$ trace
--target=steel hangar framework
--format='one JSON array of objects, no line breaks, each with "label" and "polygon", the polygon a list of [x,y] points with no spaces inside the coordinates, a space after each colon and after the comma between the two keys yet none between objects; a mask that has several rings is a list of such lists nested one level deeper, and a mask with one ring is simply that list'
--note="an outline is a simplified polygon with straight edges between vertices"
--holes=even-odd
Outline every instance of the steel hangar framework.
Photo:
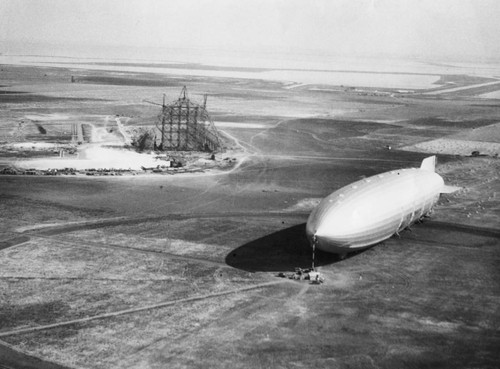
[{"label": "steel hangar framework", "polygon": [[155,146],[157,150],[164,151],[205,151],[216,152],[222,149],[220,137],[214,124],[206,108],[207,96],[205,94],[203,104],[198,104],[190,100],[187,96],[187,88],[184,86],[178,99],[169,104],[165,104],[165,94],[163,98],[162,109],[157,119],[155,137]]}]

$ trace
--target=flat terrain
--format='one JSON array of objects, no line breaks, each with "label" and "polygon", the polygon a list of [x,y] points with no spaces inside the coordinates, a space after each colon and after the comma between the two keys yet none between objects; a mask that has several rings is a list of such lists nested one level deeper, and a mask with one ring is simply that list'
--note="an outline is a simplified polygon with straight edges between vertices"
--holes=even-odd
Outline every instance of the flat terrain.
[{"label": "flat terrain", "polygon": [[[153,125],[158,109],[142,100],[160,101],[163,92],[174,101],[185,84],[196,100],[209,93],[208,108],[230,146],[225,154],[237,157],[233,169],[195,174],[95,177],[0,175],[0,339],[10,346],[0,347],[0,367],[73,368],[263,368],[422,368],[496,368],[500,359],[500,302],[499,163],[493,143],[498,145],[499,101],[482,99],[464,89],[433,95],[369,95],[321,86],[289,86],[279,82],[199,76],[189,77],[142,73],[120,73],[92,70],[2,65],[0,131],[4,146],[19,141],[69,142],[73,122],[105,128],[110,118],[119,115],[127,127]],[[320,286],[276,277],[276,273],[310,265],[311,254],[303,229],[310,211],[321,198],[358,178],[397,168],[419,166],[423,157],[438,152],[438,171],[447,183],[462,189],[442,196],[431,219],[366,251],[339,261],[334,255],[319,254],[317,264],[326,281]],[[436,139],[456,142],[480,142],[489,156],[470,157],[470,152],[436,151]],[[34,151],[21,156],[4,149],[0,154],[3,167],[34,159]]]}]

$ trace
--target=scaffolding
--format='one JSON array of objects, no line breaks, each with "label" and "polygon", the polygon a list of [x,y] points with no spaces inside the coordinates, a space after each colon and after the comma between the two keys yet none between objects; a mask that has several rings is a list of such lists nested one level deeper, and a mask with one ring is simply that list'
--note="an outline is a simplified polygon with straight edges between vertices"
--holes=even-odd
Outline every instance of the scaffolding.
[{"label": "scaffolding", "polygon": [[216,128],[206,109],[207,95],[204,95],[204,100],[202,105],[190,101],[187,96],[187,88],[184,86],[178,99],[170,104],[165,104],[165,94],[163,98],[162,109],[157,121],[156,126],[154,143],[157,150],[164,151],[201,151],[216,152],[222,149],[220,138]]}]

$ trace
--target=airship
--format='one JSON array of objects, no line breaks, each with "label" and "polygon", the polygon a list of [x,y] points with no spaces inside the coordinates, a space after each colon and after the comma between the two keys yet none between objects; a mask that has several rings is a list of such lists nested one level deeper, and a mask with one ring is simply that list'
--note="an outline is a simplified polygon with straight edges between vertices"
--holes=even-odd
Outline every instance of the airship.
[{"label": "airship", "polygon": [[318,249],[345,257],[349,253],[370,247],[397,234],[410,225],[428,215],[438,200],[441,193],[453,192],[456,188],[445,186],[443,178],[435,172],[436,162],[436,155],[423,159],[420,168],[410,168],[394,170],[369,177],[350,184],[334,192],[322,200],[309,216],[306,226],[306,234],[312,246]]}]

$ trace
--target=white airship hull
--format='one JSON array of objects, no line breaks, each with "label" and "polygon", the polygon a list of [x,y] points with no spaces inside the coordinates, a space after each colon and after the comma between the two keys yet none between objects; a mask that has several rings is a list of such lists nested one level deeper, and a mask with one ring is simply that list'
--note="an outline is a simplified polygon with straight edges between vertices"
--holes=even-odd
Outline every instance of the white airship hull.
[{"label": "white airship hull", "polygon": [[314,236],[317,248],[331,253],[344,254],[371,246],[388,238],[411,224],[430,212],[437,201],[444,186],[443,179],[433,171],[433,166],[431,170],[414,168],[391,171],[358,181],[342,188],[323,199],[310,215],[306,227],[307,236],[313,242]]}]

